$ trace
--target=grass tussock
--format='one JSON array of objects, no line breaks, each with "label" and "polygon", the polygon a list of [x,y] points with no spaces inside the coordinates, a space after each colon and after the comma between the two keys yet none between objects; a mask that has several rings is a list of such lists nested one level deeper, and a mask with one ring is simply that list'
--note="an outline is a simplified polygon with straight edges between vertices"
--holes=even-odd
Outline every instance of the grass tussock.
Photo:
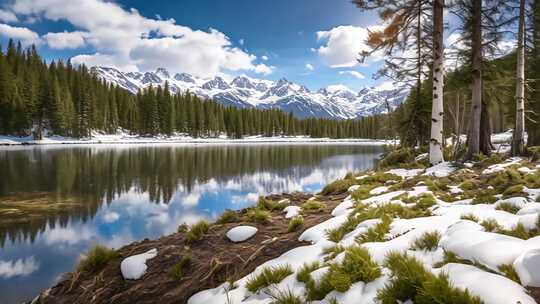
[{"label": "grass tussock", "polygon": [[346,248],[344,246],[340,245],[336,245],[325,248],[324,247],[323,253],[326,255],[325,260],[326,261],[333,259],[339,254],[345,251]]},{"label": "grass tussock", "polygon": [[187,232],[186,233],[186,240],[188,243],[192,243],[201,240],[208,231],[210,227],[210,225],[207,221],[203,220],[201,220],[196,223],[190,226]]},{"label": "grass tussock", "polygon": [[437,231],[434,231],[430,232],[426,232],[416,239],[413,243],[412,249],[415,250],[419,250],[432,251],[436,249],[437,249],[439,242],[441,238],[441,234]]},{"label": "grass tussock", "polygon": [[390,280],[388,284],[378,291],[377,298],[382,304],[392,304],[411,300],[415,303],[427,304],[428,303],[456,303],[479,304],[483,302],[480,299],[471,295],[467,290],[458,289],[452,286],[447,276],[444,274],[435,275],[425,269],[422,263],[415,258],[403,253],[391,252],[386,258],[384,265],[391,271]]},{"label": "grass tussock", "polygon": [[298,271],[296,277],[297,281],[304,283],[307,283],[311,278],[310,274],[321,267],[320,263],[317,261],[310,263],[304,263],[300,269]]},{"label": "grass tussock", "polygon": [[305,281],[307,294],[307,299],[311,301],[323,299],[327,294],[334,290],[341,292],[347,291],[353,283],[360,281],[368,283],[380,277],[382,273],[379,265],[373,261],[367,249],[359,246],[350,247],[345,250],[345,255],[341,264],[331,264],[328,270],[323,276],[317,284],[310,276],[301,278]]},{"label": "grass tussock", "polygon": [[227,209],[222,214],[216,221],[217,224],[221,224],[230,223],[236,222],[240,220],[240,216],[239,216],[238,212],[237,212],[233,210]]},{"label": "grass tussock", "polygon": [[461,215],[460,219],[464,220],[468,220],[476,222],[478,222],[480,221],[478,217],[472,213],[467,213],[469,214],[465,214]]},{"label": "grass tussock", "polygon": [[371,227],[361,234],[356,237],[356,242],[360,243],[360,244],[368,242],[380,242],[384,241],[387,233],[389,233],[392,221],[392,218],[386,215],[381,217],[381,221],[375,225]]},{"label": "grass tussock", "polygon": [[308,200],[300,206],[303,212],[308,213],[318,213],[323,212],[325,208],[325,204],[316,200]]},{"label": "grass tussock", "polygon": [[505,211],[510,213],[515,214],[521,209],[519,208],[513,204],[508,202],[500,202],[495,209],[498,210]]},{"label": "grass tussock", "polygon": [[271,216],[270,212],[266,210],[262,210],[257,208],[252,208],[247,211],[246,216],[248,220],[248,221],[252,222],[261,223],[265,223],[269,221]]},{"label": "grass tussock", "polygon": [[409,148],[401,148],[387,152],[379,162],[379,167],[386,169],[397,167],[409,169],[418,168],[425,168],[426,164],[415,160],[420,153],[420,151]]},{"label": "grass tussock", "polygon": [[81,259],[77,268],[78,271],[87,272],[91,273],[96,272],[102,269],[106,266],[108,262],[114,259],[119,257],[119,253],[114,250],[101,245],[96,245],[88,251],[85,257]]},{"label": "grass tussock", "polygon": [[282,266],[267,267],[262,270],[259,274],[249,279],[246,284],[246,287],[250,292],[255,293],[273,284],[276,284],[280,282],[285,278],[293,273],[290,265],[280,265]]},{"label": "grass tussock", "polygon": [[304,218],[300,215],[299,215],[290,219],[289,223],[288,224],[288,232],[292,232],[300,230],[303,227],[304,223]]},{"label": "grass tussock", "polygon": [[519,277],[515,269],[511,263],[507,264],[503,264],[498,266],[498,268],[499,272],[503,274],[506,277],[514,281],[519,284],[521,284]]},{"label": "grass tussock", "polygon": [[507,198],[510,197],[522,196],[526,196],[527,194],[523,191],[524,189],[523,185],[513,185],[515,186],[508,187],[503,193],[503,197]]},{"label": "grass tussock", "polygon": [[483,226],[485,231],[490,232],[495,232],[502,229],[502,227],[495,219],[491,218],[490,218],[482,221],[482,222],[479,224]]},{"label": "grass tussock", "polygon": [[329,184],[324,187],[320,194],[324,195],[339,194],[347,192],[349,188],[357,183],[355,179],[350,178],[348,179],[343,179],[337,180]]},{"label": "grass tussock", "polygon": [[282,210],[289,205],[287,202],[277,202],[263,197],[259,197],[256,206],[258,209],[265,210],[273,211],[276,210]]},{"label": "grass tussock", "polygon": [[278,290],[273,290],[266,293],[271,297],[272,301],[269,303],[271,304],[303,304],[305,303],[302,297],[299,296],[295,294],[290,290],[289,289],[284,291]]},{"label": "grass tussock", "polygon": [[472,204],[491,204],[495,203],[498,199],[494,196],[494,191],[487,189],[481,189],[477,191],[468,191],[467,194],[471,197],[473,197]]},{"label": "grass tussock", "polygon": [[191,257],[189,256],[183,256],[171,269],[169,273],[174,278],[178,280],[182,279],[184,277],[186,270],[189,266],[191,263]]}]

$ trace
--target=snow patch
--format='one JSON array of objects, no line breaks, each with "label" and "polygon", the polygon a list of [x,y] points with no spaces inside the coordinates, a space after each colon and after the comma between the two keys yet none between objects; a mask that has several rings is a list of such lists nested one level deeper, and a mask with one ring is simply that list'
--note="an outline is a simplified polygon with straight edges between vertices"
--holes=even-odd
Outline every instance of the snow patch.
[{"label": "snow patch", "polygon": [[147,252],[129,257],[124,259],[121,263],[120,267],[121,267],[122,276],[126,279],[136,280],[141,278],[145,273],[147,269],[146,261],[153,258],[157,256],[157,249],[153,248]]},{"label": "snow patch", "polygon": [[229,240],[236,243],[245,241],[250,238],[256,234],[258,230],[256,227],[248,226],[238,226],[229,230],[226,234]]}]

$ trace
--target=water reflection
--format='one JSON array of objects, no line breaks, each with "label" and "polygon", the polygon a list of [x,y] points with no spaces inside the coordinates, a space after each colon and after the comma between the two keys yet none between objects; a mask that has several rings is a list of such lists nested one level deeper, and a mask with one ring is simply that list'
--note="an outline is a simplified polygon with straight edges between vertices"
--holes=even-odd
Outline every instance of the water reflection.
[{"label": "water reflection", "polygon": [[372,167],[375,158],[381,151],[380,147],[357,145],[250,145],[180,147],[172,145],[156,146],[122,146],[23,148],[0,149],[0,303],[9,303],[30,298],[42,288],[49,286],[65,272],[70,271],[81,253],[97,242],[112,247],[119,247],[133,241],[172,233],[180,223],[196,221],[201,218],[215,218],[226,209],[240,209],[254,203],[259,196],[270,193],[300,191],[318,191],[322,185],[351,171],[363,170]]}]

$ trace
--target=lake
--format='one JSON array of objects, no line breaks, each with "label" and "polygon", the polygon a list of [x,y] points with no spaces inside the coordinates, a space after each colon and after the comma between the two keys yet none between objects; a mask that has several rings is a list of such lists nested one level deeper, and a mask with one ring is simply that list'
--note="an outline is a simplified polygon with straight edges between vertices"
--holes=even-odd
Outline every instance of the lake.
[{"label": "lake", "polygon": [[330,181],[343,177],[347,172],[371,169],[384,148],[363,143],[321,144],[274,144],[232,145],[99,145],[0,147],[0,303],[16,303],[33,298],[39,291],[52,285],[61,278],[63,274],[72,270],[83,253],[96,244],[117,248],[134,241],[146,238],[155,238],[175,232],[179,224],[192,223],[203,218],[213,220],[227,209],[240,209],[254,204],[260,195],[299,191],[315,193]]}]

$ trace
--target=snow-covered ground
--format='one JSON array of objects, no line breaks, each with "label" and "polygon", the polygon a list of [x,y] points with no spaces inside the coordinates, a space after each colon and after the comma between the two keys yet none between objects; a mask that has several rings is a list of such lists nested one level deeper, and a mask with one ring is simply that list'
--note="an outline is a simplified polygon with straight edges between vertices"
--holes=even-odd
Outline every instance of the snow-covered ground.
[{"label": "snow-covered ground", "polygon": [[[447,203],[436,196],[436,202],[430,209],[432,215],[414,218],[394,218],[384,241],[359,243],[355,238],[381,222],[379,218],[362,221],[337,243],[329,240],[326,231],[340,227],[347,221],[350,214],[355,214],[355,206],[362,204],[375,209],[389,203],[408,206],[401,198],[406,192],[410,197],[432,192],[427,187],[419,184],[411,190],[391,190],[390,186],[373,188],[368,198],[358,201],[349,196],[331,212],[333,217],[303,232],[298,240],[311,242],[311,245],[297,247],[272,260],[266,262],[258,267],[251,273],[232,284],[228,282],[216,288],[199,292],[190,298],[189,304],[218,304],[229,303],[264,304],[275,303],[275,291],[289,292],[301,298],[305,297],[308,287],[297,279],[297,274],[303,265],[318,262],[320,266],[311,272],[311,278],[316,282],[320,281],[332,263],[340,264],[343,260],[344,252],[333,256],[326,249],[336,245],[345,247],[356,246],[367,248],[373,260],[381,266],[389,252],[401,252],[417,258],[427,270],[435,274],[446,273],[453,287],[469,291],[471,295],[478,296],[485,304],[536,303],[523,286],[540,286],[540,236],[524,239],[486,230],[485,226],[478,224],[484,220],[494,220],[504,229],[513,229],[522,224],[528,232],[537,228],[540,210],[540,203],[535,201],[540,189],[523,189],[526,196],[503,199],[500,194],[495,204],[472,204],[472,199],[465,199]],[[377,294],[391,279],[388,269],[383,267],[382,276],[371,282],[354,282],[346,292],[332,291],[322,300],[309,303],[329,304],[336,300],[339,304],[377,303]],[[257,292],[250,292],[245,285],[268,267],[287,266],[291,269],[292,273],[279,282]],[[457,174],[457,169],[445,163],[429,170],[390,170],[406,179],[424,174],[434,178]],[[438,232],[441,236],[435,249],[414,249],[415,241],[428,232]],[[444,260],[445,252],[455,253],[459,259],[465,259],[475,263],[474,265],[450,262],[441,267],[435,265]],[[520,161],[514,158],[481,173],[482,175],[497,174],[496,168],[504,171],[510,164],[519,166]],[[500,265],[512,265],[522,285],[505,276],[501,270]],[[514,213],[499,209],[502,204],[509,204],[520,210]],[[452,193],[458,193],[459,186],[451,185]],[[474,216],[477,220],[467,219],[464,215]],[[357,190],[351,186],[350,192]]]},{"label": "snow-covered ground", "polygon": [[221,136],[214,138],[196,138],[186,135],[160,136],[150,137],[144,137],[121,132],[117,134],[107,134],[93,133],[90,138],[81,139],[58,136],[45,137],[41,140],[35,140],[30,136],[25,137],[9,136],[0,135],[0,145],[43,145],[66,144],[148,144],[165,143],[188,144],[231,144],[254,143],[343,143],[347,144],[352,143],[356,143],[376,145],[394,144],[394,141],[366,139],[342,139],[320,138],[313,138],[306,136],[277,136],[273,137],[255,136],[247,136],[241,139],[233,139],[226,136]]}]

